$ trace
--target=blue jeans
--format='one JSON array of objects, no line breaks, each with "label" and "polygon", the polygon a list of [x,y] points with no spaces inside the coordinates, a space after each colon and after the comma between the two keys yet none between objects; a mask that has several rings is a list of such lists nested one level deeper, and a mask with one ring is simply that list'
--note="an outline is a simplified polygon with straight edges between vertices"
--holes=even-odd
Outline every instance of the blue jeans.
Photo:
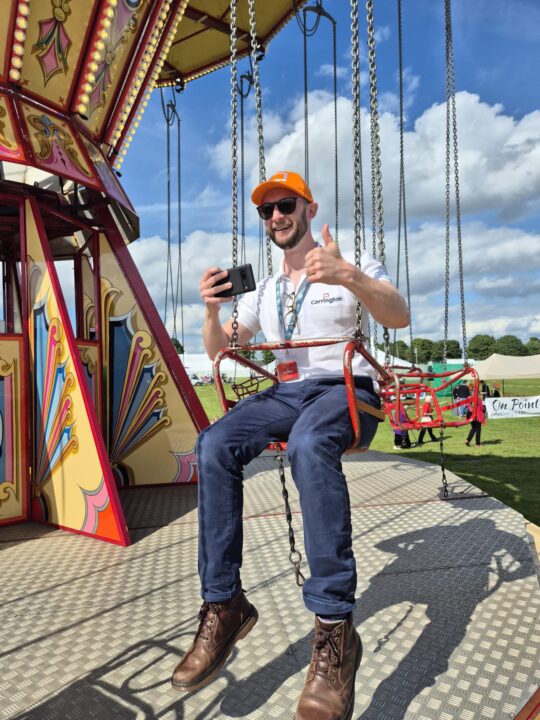
[{"label": "blue jeans", "polygon": [[[304,603],[309,610],[323,616],[346,614],[355,607],[356,570],[352,547],[352,531],[348,490],[341,463],[342,453],[352,444],[353,434],[343,378],[330,377],[275,385],[240,402],[226,415],[201,433],[197,442],[199,489],[199,570],[202,598],[208,602],[221,602],[231,599],[241,590],[240,570],[242,559],[243,468],[273,440],[287,440],[287,451],[294,481],[298,490],[304,525],[304,541],[310,574],[303,587]],[[377,408],[381,405],[369,377],[356,377],[356,393],[359,398]],[[368,445],[375,434],[378,420],[362,412],[362,446]]]}]

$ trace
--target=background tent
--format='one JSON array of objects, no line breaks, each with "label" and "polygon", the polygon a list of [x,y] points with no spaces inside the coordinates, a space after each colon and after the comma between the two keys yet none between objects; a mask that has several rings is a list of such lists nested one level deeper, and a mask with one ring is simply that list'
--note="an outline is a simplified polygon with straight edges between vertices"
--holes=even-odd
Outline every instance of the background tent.
[{"label": "background tent", "polygon": [[478,373],[480,378],[484,380],[497,379],[505,380],[514,379],[540,378],[540,354],[529,356],[508,356],[495,353],[485,360],[475,363],[474,368]]}]

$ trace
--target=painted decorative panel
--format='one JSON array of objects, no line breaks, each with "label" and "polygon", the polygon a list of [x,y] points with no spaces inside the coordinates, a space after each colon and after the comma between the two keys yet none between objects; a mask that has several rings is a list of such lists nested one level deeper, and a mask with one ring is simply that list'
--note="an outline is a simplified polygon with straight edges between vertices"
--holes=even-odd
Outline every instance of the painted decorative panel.
[{"label": "painted decorative panel", "polygon": [[113,478],[80,359],[39,213],[38,205],[33,199],[25,203],[30,318],[29,324],[34,410],[33,443],[32,518],[123,544],[129,541]]},{"label": "painted decorative panel", "polygon": [[99,188],[99,184],[97,183],[69,125],[60,119],[26,103],[20,103],[22,108],[27,127],[27,131],[37,166],[54,174],[71,179],[88,186]]},{"label": "painted decorative panel", "polygon": [[26,439],[23,434],[24,426],[22,419],[26,415],[24,404],[26,400],[23,391],[22,338],[2,336],[0,340],[0,525],[4,522],[25,519],[26,515],[25,506],[27,482],[27,463],[25,459],[26,449]]},{"label": "painted decorative panel", "polygon": [[98,420],[101,416],[101,389],[99,361],[99,346],[97,342],[77,340],[77,346],[79,350],[83,370],[94,405]]},{"label": "painted decorative panel", "polygon": [[124,276],[105,236],[100,235],[100,248],[104,392],[105,404],[105,427],[110,459],[119,485],[134,485],[193,482],[196,478],[194,448],[197,432],[183,400],[169,372],[136,298]]},{"label": "painted decorative panel", "polygon": [[119,203],[135,212],[128,198],[117,179],[110,165],[99,148],[81,134],[81,138],[94,165],[94,169],[97,173],[107,194],[118,201]]},{"label": "painted decorative panel", "polygon": [[103,39],[105,46],[102,56],[96,63],[96,67],[90,87],[87,93],[89,100],[87,112],[88,118],[88,126],[93,133],[98,134],[101,130],[106,115],[111,105],[116,100],[116,93],[125,77],[126,67],[136,47],[138,38],[144,23],[151,4],[149,0],[118,0],[107,34]]},{"label": "painted decorative panel", "polygon": [[16,162],[22,162],[25,160],[23,149],[20,145],[15,132],[12,111],[6,96],[0,94],[0,157],[5,160],[10,160]]},{"label": "painted decorative panel", "polygon": [[21,72],[21,82],[25,89],[66,110],[71,88],[76,79],[77,65],[85,42],[94,8],[94,2],[82,2],[75,0],[31,0],[26,33],[25,50]]},{"label": "painted decorative panel", "polygon": [[96,340],[96,319],[95,296],[95,282],[94,271],[87,256],[81,255],[81,280],[82,302],[82,327],[78,328],[79,338],[86,340]]}]

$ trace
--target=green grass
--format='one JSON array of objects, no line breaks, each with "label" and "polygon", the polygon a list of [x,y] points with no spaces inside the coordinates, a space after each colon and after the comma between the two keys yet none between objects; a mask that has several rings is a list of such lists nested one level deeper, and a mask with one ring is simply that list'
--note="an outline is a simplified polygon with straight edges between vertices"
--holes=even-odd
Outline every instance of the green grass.
[{"label": "green grass", "polygon": [[[447,429],[444,442],[446,468],[521,513],[531,522],[540,526],[540,417],[486,421],[481,432],[484,445],[480,447],[468,446],[464,444],[468,431],[468,426]],[[393,434],[389,423],[385,422],[380,428],[371,446],[373,450],[412,457],[435,464],[440,463],[439,444],[428,442],[422,446],[401,451],[393,451]],[[214,386],[202,386],[195,389],[210,419],[220,417],[222,413]],[[527,396],[540,394],[540,380],[505,381],[505,395]],[[417,433],[412,433],[411,440],[415,439]],[[232,393],[228,387],[227,392],[232,398]]]}]

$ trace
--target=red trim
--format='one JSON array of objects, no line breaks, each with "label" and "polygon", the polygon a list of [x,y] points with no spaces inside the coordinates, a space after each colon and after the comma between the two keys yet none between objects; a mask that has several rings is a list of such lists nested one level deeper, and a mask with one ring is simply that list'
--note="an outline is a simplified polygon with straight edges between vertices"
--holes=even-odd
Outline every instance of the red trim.
[{"label": "red trim", "polygon": [[77,343],[84,339],[83,305],[82,273],[81,262],[81,257],[78,252],[74,257],[74,286],[76,322],[76,337]]},{"label": "red trim", "polygon": [[24,198],[19,200],[20,246],[21,280],[21,295],[22,301],[21,305],[23,338],[23,361],[22,365],[24,369],[26,393],[25,402],[26,421],[23,430],[25,435],[24,444],[25,449],[24,458],[24,467],[26,472],[25,491],[25,513],[26,519],[30,519],[31,513],[31,481],[33,470],[33,449],[30,428],[34,427],[33,406],[31,399],[31,384],[30,357],[29,326],[28,285],[27,245],[26,226],[26,213]]},{"label": "red trim", "polygon": [[95,325],[95,336],[99,346],[100,350],[98,357],[99,406],[97,412],[106,448],[108,444],[107,434],[105,431],[105,424],[102,381],[103,379],[103,358],[102,335],[102,313],[101,292],[100,269],[99,238],[99,233],[94,231],[91,239],[92,247],[94,282],[94,303]]},{"label": "red trim", "polygon": [[126,282],[130,288],[138,302],[138,308],[147,322],[164,362],[196,428],[200,432],[209,425],[209,420],[191,383],[148,291],[141,278],[129,251],[119,234],[109,214],[102,213],[101,219],[105,228],[105,238],[108,242]]},{"label": "red trim", "polygon": [[49,527],[57,528],[57,529],[69,532],[73,534],[84,536],[89,538],[102,540],[109,543],[123,547],[130,545],[131,543],[126,525],[126,534],[128,542],[121,541],[103,537],[84,531],[79,530],[51,522],[45,522],[32,518],[32,522]]},{"label": "red trim", "polygon": [[[121,92],[115,91],[116,102],[111,104],[106,114],[102,126],[105,130],[102,134],[105,142],[110,143],[111,139],[112,131],[115,126],[119,116],[123,110],[126,99],[130,92],[133,81],[140,68],[140,64],[143,56],[147,48],[148,42],[164,5],[163,1],[156,3],[152,13],[147,14],[145,27],[139,35],[134,52],[132,51],[132,61],[128,70],[124,72],[124,81]],[[150,65],[144,80],[141,84],[139,93],[145,94],[150,70]]]},{"label": "red trim", "polygon": [[537,720],[540,715],[540,689],[537,689],[535,692],[515,717],[514,720]]},{"label": "red trim", "polygon": [[[146,78],[151,77],[169,33],[176,16],[181,0],[176,0],[173,11],[171,3],[170,15],[166,25],[163,30],[158,47],[151,62],[147,73]],[[134,117],[136,117],[140,104],[146,92],[147,87],[145,79],[144,91],[140,92],[133,105],[119,137],[115,144],[112,157],[117,155],[129,130]],[[115,125],[111,124],[109,133],[106,140],[110,140],[111,134],[114,129]]]},{"label": "red trim", "polygon": [[3,265],[3,276],[2,280],[3,300],[5,311],[5,318],[7,333],[14,333],[14,318],[13,289],[10,284],[14,281],[13,269],[14,263],[12,258],[8,258]]},{"label": "red trim", "polygon": [[51,215],[60,219],[71,225],[76,225],[80,230],[93,231],[94,227],[90,224],[83,221],[78,218],[75,218],[70,215],[65,213],[61,210],[51,207],[47,205],[43,205],[42,211],[44,215]]},{"label": "red trim", "polygon": [[[89,534],[89,536],[126,546],[130,544],[130,540],[123,512],[106,450],[95,412],[89,389],[86,382],[82,365],[63,296],[61,290],[53,260],[48,246],[43,222],[39,209],[39,204],[35,198],[29,198],[37,228],[49,275],[50,281],[56,296],[60,317],[83,399],[95,445],[101,465],[113,513],[122,541],[116,542],[104,537]],[[88,534],[80,531],[73,530],[79,534]]]}]

